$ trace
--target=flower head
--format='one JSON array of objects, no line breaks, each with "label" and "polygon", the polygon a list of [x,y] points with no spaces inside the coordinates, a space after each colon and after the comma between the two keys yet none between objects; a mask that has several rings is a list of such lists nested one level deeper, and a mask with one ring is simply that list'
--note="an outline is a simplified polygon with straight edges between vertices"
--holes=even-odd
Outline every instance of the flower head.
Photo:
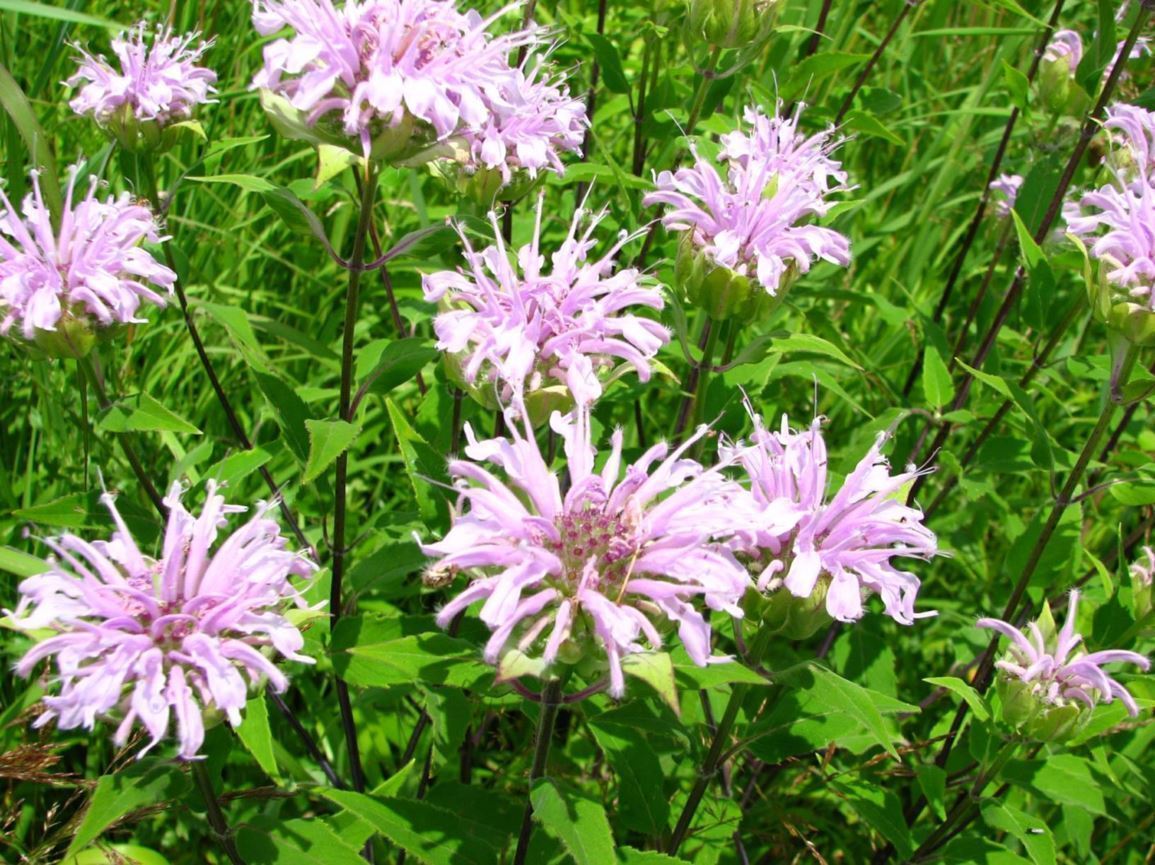
[{"label": "flower head", "polygon": [[814,262],[824,260],[844,266],[850,262],[849,240],[838,232],[813,224],[812,219],[823,216],[833,204],[827,199],[831,193],[845,188],[846,174],[830,155],[839,143],[830,129],[806,138],[797,129],[801,105],[792,117],[766,117],[756,108],[748,108],[745,116],[750,129],[725,136],[719,159],[726,167],[725,177],[694,149],[695,165],[661,173],[656,178],[657,190],[644,197],[645,205],[666,204],[672,208],[661,218],[667,228],[687,233],[683,242],[711,268],[724,269],[742,280],[757,280],[768,295],[777,295],[795,274],[808,272]]},{"label": "flower head", "polygon": [[61,693],[43,698],[46,708],[35,724],[40,727],[55,719],[60,729],[93,728],[98,717],[119,720],[114,740],[122,746],[135,725],[141,724],[152,738],[144,753],[164,738],[174,720],[181,759],[195,759],[204,739],[206,711],[220,711],[236,727],[250,690],[265,678],[278,692],[287,688],[287,679],[267,656],[270,649],[290,660],[313,662],[299,653],[304,641],[299,629],[283,615],[288,603],[304,604],[290,578],[312,574],[313,564],[287,548],[276,521],[267,516],[269,504],[259,503],[251,520],[217,544],[218,534],[243,507],[228,505],[210,481],[203,510],[195,517],[180,503],[181,487],[175,483],[165,500],[169,514],[161,555],[154,559],[141,552],[107,492],[103,497],[117,528],[108,541],[90,541],[70,534],[46,541],[55,554],[49,570],[20,583],[21,600],[12,616],[16,625],[30,631],[47,629],[55,633],[32,648],[17,664],[16,672],[27,677],[41,660],[53,658]]},{"label": "flower head", "polygon": [[583,227],[584,211],[579,209],[562,244],[547,259],[540,245],[544,198],[539,198],[533,240],[517,252],[516,264],[510,260],[494,216],[495,245],[476,252],[464,232],[466,268],[429,274],[422,280],[426,299],[444,305],[434,322],[439,348],[459,358],[462,376],[471,386],[480,379],[499,384],[499,400],[516,403],[523,394],[553,385],[564,385],[574,400],[587,405],[602,393],[598,373],[618,359],[632,366],[644,382],[651,376],[650,360],[669,339],[669,332],[659,323],[629,311],[631,307],[663,308],[663,300],[658,287],[646,283],[635,268],[614,270],[615,255],[630,238],[624,234],[600,259],[589,260],[596,242],[593,235],[605,213],[597,214]]},{"label": "flower head", "polygon": [[923,512],[904,503],[898,492],[920,473],[912,468],[893,476],[880,450],[888,435],[883,432],[834,494],[828,499],[827,453],[818,418],[807,431],[793,432],[784,415],[779,432],[767,430],[751,408],[755,429],[749,442],[740,441],[723,449],[722,454],[745,468],[760,512],[747,547],[761,571],[756,584],[761,592],[781,587],[801,599],[824,591],[826,612],[838,621],[855,621],[864,615],[863,598],[870,592],[881,596],[887,614],[904,625],[934,613],[916,613],[913,606],[921,583],[914,574],[898,569],[891,560],[897,557],[931,558],[938,554],[936,537],[923,523]]},{"label": "flower head", "polygon": [[497,106],[509,101],[518,70],[510,63],[510,52],[542,41],[539,29],[533,28],[493,37],[488,28],[511,6],[488,18],[458,11],[453,0],[347,0],[340,8],[331,0],[254,0],[253,23],[260,35],[272,35],[287,28],[293,31],[264,46],[264,65],[252,84],[287,99],[309,127],[320,126],[342,136],[359,141],[366,157],[372,153],[389,159],[408,158],[421,146],[472,130],[480,134],[492,120]]},{"label": "flower head", "polygon": [[[672,451],[664,443],[652,447],[622,471],[622,431],[613,433],[610,452],[600,471],[596,470],[588,409],[579,408],[570,416],[553,415],[552,426],[564,441],[570,485],[564,493],[559,477],[550,471],[527,424],[524,434],[515,428],[510,437],[478,441],[467,426],[469,460],[452,460],[449,468],[465,506],[442,541],[421,546],[440,572],[468,571],[475,576],[468,587],[441,610],[437,620],[442,627],[473,603],[484,600],[479,616],[494,633],[484,649],[487,662],[498,664],[511,643],[523,654],[538,654],[545,664],[600,648],[608,662],[611,695],[624,693],[623,656],[662,646],[661,621],[675,622],[690,659],[702,666],[710,661],[710,625],[695,603],[736,615],[749,577],[726,545],[740,522],[734,515],[745,495],[739,486],[684,455],[706,428]],[[501,470],[504,479],[479,464],[485,462]]]},{"label": "flower head", "polygon": [[19,212],[0,190],[0,334],[7,334],[15,325],[28,340],[58,330],[72,332],[72,324],[101,326],[142,321],[137,315],[142,301],[163,307],[166,299],[151,286],[170,292],[177,276],[139,245],[144,241],[158,243],[163,239],[151,210],[135,203],[128,193],[99,200],[95,178],[90,180],[86,196],[74,202],[77,173],[71,175],[59,228],[55,228],[42,196],[37,172],[32,173],[32,192],[26,198]]},{"label": "flower head", "polygon": [[1155,128],[1155,115],[1132,106],[1113,106],[1105,124],[1120,146],[1108,165],[1109,183],[1086,193],[1077,202],[1068,202],[1063,211],[1069,233],[1089,243],[1089,255],[1102,264],[1102,284],[1095,294],[1095,311],[1112,327],[1142,341],[1149,339],[1150,313],[1155,310],[1155,193],[1151,145]]},{"label": "flower head", "polygon": [[585,102],[571,95],[563,79],[551,77],[541,63],[527,70],[524,66],[515,70],[503,83],[491,105],[491,114],[479,129],[466,131],[464,135],[469,154],[465,167],[466,173],[496,172],[503,184],[510,184],[519,173],[533,180],[544,170],[551,170],[560,175],[564,172],[561,153],[580,153],[587,122]]},{"label": "flower head", "polygon": [[1062,707],[1078,703],[1092,709],[1098,701],[1109,703],[1119,697],[1133,717],[1138,714],[1138,707],[1132,695],[1121,685],[1103,671],[1102,666],[1112,663],[1131,663],[1146,671],[1150,665],[1148,659],[1135,652],[1123,650],[1100,651],[1088,654],[1076,650],[1084,638],[1075,632],[1078,591],[1072,590],[1070,597],[1066,622],[1056,636],[1048,610],[1044,613],[1043,627],[1034,621],[1028,624],[1029,637],[1010,623],[992,618],[980,618],[977,623],[979,627],[992,629],[1011,640],[1008,656],[995,664],[1008,678],[1026,686],[1031,697],[1047,706]]},{"label": "flower head", "polygon": [[1129,569],[1133,579],[1137,585],[1151,588],[1155,582],[1155,549],[1145,545],[1142,549],[1142,558],[1135,561]]},{"label": "flower head", "polygon": [[217,77],[215,72],[197,64],[211,43],[199,40],[199,33],[176,35],[168,28],[160,27],[154,33],[142,22],[111,40],[111,47],[119,66],[82,50],[79,68],[66,82],[70,86],[82,85],[70,105],[76,113],[93,117],[102,126],[130,121],[153,122],[161,126],[190,118],[196,106],[212,101]]},{"label": "flower head", "polygon": [[995,213],[1001,219],[1009,218],[1024,180],[1023,176],[1011,174],[1003,174],[990,184],[990,190],[999,196],[995,201]]}]

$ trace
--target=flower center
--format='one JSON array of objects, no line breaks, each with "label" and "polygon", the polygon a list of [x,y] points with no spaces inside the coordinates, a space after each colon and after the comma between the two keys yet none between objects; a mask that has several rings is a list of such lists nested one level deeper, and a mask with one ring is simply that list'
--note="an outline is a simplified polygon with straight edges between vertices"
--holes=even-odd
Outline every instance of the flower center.
[{"label": "flower center", "polygon": [[588,504],[579,510],[563,514],[556,521],[561,541],[550,544],[552,551],[562,560],[564,568],[563,589],[572,596],[581,586],[587,563],[593,560],[593,571],[591,588],[614,598],[629,576],[638,551],[633,531],[625,524],[619,514],[608,514],[603,508]]}]

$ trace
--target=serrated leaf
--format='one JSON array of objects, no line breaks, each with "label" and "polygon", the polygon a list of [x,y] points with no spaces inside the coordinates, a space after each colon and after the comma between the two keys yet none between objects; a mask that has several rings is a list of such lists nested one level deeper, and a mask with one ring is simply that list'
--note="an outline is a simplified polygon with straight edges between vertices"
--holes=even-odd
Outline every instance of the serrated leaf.
[{"label": "serrated leaf", "polygon": [[928,343],[924,352],[922,380],[923,391],[928,404],[935,409],[940,409],[949,404],[955,395],[951,376],[946,364],[935,347]]},{"label": "serrated leaf", "polygon": [[984,699],[977,690],[963,680],[956,677],[929,677],[922,680],[935,686],[944,688],[961,697],[968,705],[980,721],[987,721],[991,716],[991,712]]},{"label": "serrated leaf", "polygon": [[611,712],[608,718],[604,715],[592,719],[590,728],[618,782],[618,797],[617,818],[622,826],[652,837],[660,836],[669,829],[670,801],[664,794],[665,779],[660,762],[649,737],[643,732],[616,722]]},{"label": "serrated leaf", "polygon": [[1055,841],[1046,822],[1019,809],[993,799],[983,801],[981,809],[984,822],[993,829],[1006,832],[1018,840],[1036,865],[1055,865],[1056,861]]},{"label": "serrated leaf", "polygon": [[901,860],[905,861],[913,851],[911,832],[903,816],[902,807],[897,796],[892,792],[879,787],[856,783],[843,783],[832,781],[832,787],[842,793],[860,818],[893,844]]},{"label": "serrated leaf", "polygon": [[174,432],[200,436],[200,430],[147,394],[142,393],[119,399],[104,412],[97,424],[97,429],[115,433],[138,432]]},{"label": "serrated leaf", "polygon": [[945,802],[947,774],[943,768],[933,764],[917,764],[914,768],[919,787],[933,812],[937,815],[940,820],[945,820],[947,815]]},{"label": "serrated leaf", "polygon": [[[238,850],[247,865],[364,865],[365,861],[356,847],[343,837],[329,822],[332,818],[314,817],[310,818],[283,820],[268,828],[244,825],[239,828],[237,835]],[[359,833],[369,835],[368,831],[359,829],[365,824],[357,820]]]},{"label": "serrated leaf", "polygon": [[421,517],[427,524],[435,521],[437,516],[437,505],[430,488],[430,480],[445,481],[445,458],[431,447],[414,429],[392,400],[386,398],[386,408],[396,436],[407,475],[414,491]]},{"label": "serrated leaf", "polygon": [[277,186],[264,178],[249,174],[223,174],[214,176],[191,176],[186,178],[187,180],[207,184],[221,184],[234,186],[246,192],[268,193],[277,190]]},{"label": "serrated leaf", "polygon": [[293,388],[276,376],[256,371],[255,376],[259,386],[266,397],[291,451],[302,463],[308,458],[310,444],[306,423],[309,418],[309,410]]},{"label": "serrated leaf", "polygon": [[391,797],[378,798],[349,791],[326,789],[321,791],[324,796],[370,825],[380,834],[421,862],[431,865],[496,865],[500,840],[489,827],[468,820],[448,810],[421,801]]},{"label": "serrated leaf", "polygon": [[309,448],[302,483],[311,483],[331,466],[336,459],[350,447],[359,434],[359,427],[346,421],[338,420],[324,420],[306,419],[304,423],[309,435]]},{"label": "serrated leaf", "polygon": [[674,669],[670,655],[664,652],[642,652],[628,655],[622,659],[622,668],[625,675],[638,678],[652,686],[677,715],[681,713],[675,679]]},{"label": "serrated leaf", "polygon": [[417,337],[391,341],[383,348],[375,365],[366,376],[362,387],[372,393],[387,394],[399,385],[414,378],[426,364],[437,356],[438,352],[426,339]]},{"label": "serrated leaf", "polygon": [[617,47],[604,36],[596,33],[585,34],[597,60],[601,76],[607,89],[614,93],[627,94],[631,92],[631,87],[625,73],[620,54]]},{"label": "serrated leaf", "polygon": [[599,804],[574,792],[564,792],[550,779],[541,779],[535,783],[530,795],[534,818],[547,832],[562,843],[578,865],[604,865],[617,860],[612,833],[604,808]]},{"label": "serrated leaf", "polygon": [[364,163],[364,158],[343,147],[327,144],[318,144],[317,149],[317,172],[314,183],[314,189],[318,189],[331,179],[351,167]]},{"label": "serrated leaf", "polygon": [[689,865],[686,860],[653,851],[645,851],[626,846],[618,848],[619,860],[623,865]]},{"label": "serrated leaf", "polygon": [[237,735],[261,768],[269,777],[275,780],[279,779],[280,775],[273,747],[273,740],[265,697],[264,693],[259,693],[247,700],[241,724],[236,728]]},{"label": "serrated leaf", "polygon": [[462,687],[474,685],[492,675],[491,668],[481,662],[479,653],[469,642],[440,633],[428,633],[405,636],[380,642],[356,643],[347,647],[348,654],[361,663],[349,669],[347,678],[355,684],[385,686],[415,682]]},{"label": "serrated leaf", "polygon": [[138,767],[111,775],[102,776],[98,781],[88,805],[65,854],[65,858],[75,855],[98,839],[103,832],[126,815],[142,807],[155,805],[178,798],[188,789],[187,780],[174,764],[161,764],[152,766],[142,772]]},{"label": "serrated leaf", "polygon": [[857,110],[847,113],[844,123],[844,128],[888,141],[898,146],[906,146],[905,140],[892,131],[880,120],[872,114]]},{"label": "serrated leaf", "polygon": [[260,448],[254,448],[250,450],[241,450],[222,459],[205,473],[208,477],[214,478],[223,485],[235,485],[240,481],[262,467],[271,459],[271,455],[266,451]]},{"label": "serrated leaf", "polygon": [[1026,75],[1003,60],[1003,68],[1004,80],[1007,86],[1012,105],[1024,112],[1028,110],[1029,105],[1030,83]]}]

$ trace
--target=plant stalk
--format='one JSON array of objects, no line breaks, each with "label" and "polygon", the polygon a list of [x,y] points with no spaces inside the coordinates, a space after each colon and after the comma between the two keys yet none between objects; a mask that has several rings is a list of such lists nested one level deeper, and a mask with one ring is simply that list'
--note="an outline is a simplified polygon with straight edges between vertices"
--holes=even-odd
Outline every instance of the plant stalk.
[{"label": "plant stalk", "polygon": [[[332,578],[330,598],[330,627],[335,629],[343,613],[342,589],[347,557],[346,543],[348,460],[348,449],[337,456],[335,474],[334,532],[332,546]],[[352,383],[354,371],[355,328],[357,320],[362,269],[354,266],[349,271],[343,332],[341,374],[339,402],[339,419],[352,423]],[[365,778],[360,756],[356,727],[347,684],[338,675],[335,682],[354,791],[364,792]],[[362,184],[359,215],[350,261],[356,266],[364,261],[377,181],[375,169],[370,165]]]},{"label": "plant stalk", "polygon": [[513,860],[513,865],[524,865],[528,852],[533,827],[532,823],[533,811],[531,795],[534,783],[544,776],[557,716],[562,700],[561,682],[555,679],[548,682],[542,694],[533,760],[529,780],[530,789],[524,811],[516,849]]},{"label": "plant stalk", "polygon": [[207,808],[207,816],[213,835],[233,865],[244,865],[244,861],[237,850],[218,800],[213,789],[204,760],[195,760],[190,762],[191,773],[198,787]]}]

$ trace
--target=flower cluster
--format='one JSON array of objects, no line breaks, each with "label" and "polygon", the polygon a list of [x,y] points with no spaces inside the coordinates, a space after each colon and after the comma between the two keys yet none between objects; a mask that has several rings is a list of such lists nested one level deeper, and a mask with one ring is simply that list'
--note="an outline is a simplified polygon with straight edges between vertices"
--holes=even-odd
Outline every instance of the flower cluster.
[{"label": "flower cluster", "polygon": [[604,214],[595,215],[583,229],[584,212],[578,211],[562,244],[549,256],[549,266],[540,246],[544,198],[538,201],[533,239],[518,251],[516,266],[510,259],[494,216],[495,245],[476,252],[464,232],[466,269],[429,274],[422,280],[426,299],[443,305],[434,322],[439,347],[455,358],[465,383],[486,382],[504,405],[551,386],[562,386],[578,404],[589,404],[602,393],[598,373],[618,359],[632,366],[643,381],[651,376],[650,360],[669,339],[668,330],[656,321],[626,311],[633,307],[663,308],[660,289],[643,281],[637,269],[614,270],[614,258],[629,237],[624,235],[602,258],[590,261],[595,231]]},{"label": "flower cluster", "polygon": [[888,436],[883,433],[828,500],[827,453],[818,418],[804,431],[792,431],[785,416],[778,432],[767,430],[748,404],[755,428],[749,442],[740,441],[722,449],[723,458],[737,462],[749,476],[752,495],[760,510],[747,548],[759,573],[756,586],[763,592],[784,588],[795,597],[824,601],[826,613],[840,621],[856,621],[864,614],[863,599],[869,592],[880,595],[888,615],[904,625],[934,613],[916,613],[913,608],[920,583],[914,574],[898,569],[891,560],[896,557],[931,558],[938,554],[936,536],[923,525],[923,512],[903,503],[899,492],[920,474],[913,469],[893,475],[880,451]]},{"label": "flower cluster", "polygon": [[996,193],[999,197],[995,199],[995,212],[997,217],[1001,219],[1009,218],[1024,180],[1021,175],[1009,174],[1001,174],[989,187],[992,193]]},{"label": "flower cluster", "polygon": [[[705,259],[681,270],[697,270],[697,276],[682,278],[691,299],[710,308],[710,298],[694,296],[718,269],[747,282],[755,279],[770,297],[780,294],[796,274],[808,272],[813,263],[821,259],[844,266],[850,261],[849,239],[835,231],[812,223],[813,218],[825,215],[832,205],[829,194],[846,188],[846,174],[830,155],[839,143],[831,128],[807,138],[798,128],[801,105],[792,117],[766,116],[755,107],[746,108],[745,118],[750,130],[725,136],[719,159],[726,167],[725,177],[694,149],[694,165],[656,176],[656,190],[643,198],[646,205],[665,204],[671,208],[662,218],[663,225],[672,230],[686,232],[684,256]],[[734,310],[715,309],[716,317],[728,317]],[[716,281],[706,291],[717,290]]]},{"label": "flower cluster", "polygon": [[[699,599],[710,609],[741,616],[738,604],[750,580],[728,545],[741,521],[742,488],[686,456],[687,451],[706,431],[705,427],[676,449],[656,444],[622,472],[623,432],[612,434],[610,454],[597,471],[588,410],[581,407],[565,419],[555,413],[550,423],[563,440],[570,482],[567,492],[545,461],[527,424],[523,433],[514,426],[510,437],[478,441],[467,427],[469,460],[453,460],[449,467],[465,508],[443,540],[421,546],[436,561],[432,570],[448,575],[463,570],[479,575],[437,615],[442,628],[470,605],[483,600],[480,616],[493,632],[485,650],[486,661],[498,664],[511,644],[524,655],[537,654],[547,666],[559,659],[576,661],[591,642],[599,646],[608,664],[611,695],[624,693],[623,656],[662,646],[661,622],[673,621],[690,658],[700,666],[710,662],[710,624],[693,603]],[[504,479],[482,466],[483,462],[500,469]]]},{"label": "flower cluster", "polygon": [[203,510],[195,517],[180,503],[181,487],[175,484],[164,501],[170,511],[161,556],[153,560],[139,549],[108,493],[103,497],[117,528],[108,541],[88,541],[70,534],[46,542],[56,554],[49,570],[20,583],[21,600],[12,616],[16,626],[32,631],[46,629],[56,632],[33,647],[17,664],[17,673],[28,677],[40,661],[53,657],[61,693],[47,697],[37,727],[56,719],[59,729],[93,728],[98,717],[119,720],[114,741],[123,746],[135,725],[141,724],[152,739],[141,755],[163,739],[174,721],[181,759],[195,759],[204,739],[206,711],[220,711],[236,727],[250,689],[266,679],[278,692],[287,688],[287,679],[267,656],[270,649],[290,660],[312,663],[299,653],[304,641],[299,629],[283,615],[287,604],[304,604],[291,579],[311,574],[315,566],[287,548],[276,521],[267,516],[268,504],[260,503],[250,521],[215,545],[230,515],[246,509],[227,504],[210,482]]},{"label": "flower cluster", "polygon": [[[1028,624],[1029,637],[1010,623],[992,618],[978,619],[977,626],[994,630],[1011,640],[1008,656],[995,664],[1005,675],[1005,680],[1017,686],[1010,701],[1005,700],[1004,716],[1008,707],[1013,711],[1026,708],[1017,703],[1029,697],[1045,711],[1050,707],[1061,709],[1080,704],[1091,709],[1100,701],[1108,703],[1119,697],[1133,717],[1138,714],[1138,706],[1128,690],[1103,671],[1102,666],[1112,663],[1131,663],[1146,671],[1150,665],[1148,659],[1136,652],[1121,650],[1100,651],[1088,654],[1075,651],[1084,640],[1075,630],[1079,591],[1071,591],[1066,622],[1056,636],[1048,609],[1044,615],[1042,628],[1036,621]],[[1069,723],[1063,723],[1062,728],[1048,729],[1049,733],[1059,735],[1069,732]],[[1011,715],[1010,723],[1021,720]],[[1030,720],[1038,718],[1037,713],[1032,713]],[[1051,717],[1049,727],[1055,727]]]},{"label": "flower cluster", "polygon": [[1102,285],[1096,298],[1096,312],[1112,327],[1141,342],[1150,339],[1149,313],[1155,310],[1155,234],[1150,230],[1155,221],[1155,180],[1152,176],[1151,144],[1155,127],[1155,114],[1132,106],[1115,106],[1110,110],[1105,126],[1115,133],[1120,150],[1109,166],[1109,182],[1100,188],[1087,192],[1077,202],[1068,202],[1063,211],[1069,233],[1089,242],[1089,254],[1102,264]]},{"label": "flower cluster", "polygon": [[395,161],[411,159],[434,144],[458,136],[465,138],[473,162],[505,173],[520,167],[532,173],[559,165],[557,150],[577,150],[585,122],[584,107],[570,98],[562,83],[510,61],[513,52],[542,43],[542,31],[534,27],[495,37],[489,30],[500,13],[485,19],[476,12],[460,13],[452,0],[348,0],[339,9],[332,0],[258,0],[252,18],[259,33],[270,36],[287,28],[293,31],[274,40],[264,48],[264,64],[252,84],[287,100],[305,124],[329,139],[358,141],[364,155]]},{"label": "flower cluster", "polygon": [[171,292],[176,275],[140,246],[142,241],[157,243],[163,239],[151,210],[134,202],[130,194],[98,199],[96,178],[90,179],[87,194],[79,201],[73,201],[78,175],[74,170],[69,180],[64,210],[57,230],[42,195],[38,173],[32,172],[32,189],[19,212],[0,190],[0,335],[17,326],[25,339],[42,341],[47,334],[57,333],[69,343],[61,352],[74,357],[84,354],[91,341],[89,326],[143,321],[136,316],[143,300],[162,307],[166,299],[149,285]]},{"label": "flower cluster", "polygon": [[1055,32],[1046,48],[1043,58],[1044,63],[1057,63],[1064,61],[1069,75],[1074,75],[1081,61],[1083,54],[1083,44],[1079,33],[1073,30],[1066,29]]},{"label": "flower cluster", "polygon": [[111,48],[118,62],[119,69],[102,56],[95,56],[82,50],[79,68],[66,82],[71,87],[82,85],[70,105],[76,113],[90,116],[102,125],[129,121],[154,122],[162,126],[189,118],[197,106],[211,101],[217,77],[215,72],[197,64],[211,43],[199,41],[199,34],[174,35],[171,30],[161,27],[151,34],[146,24],[142,23],[111,40]]}]

